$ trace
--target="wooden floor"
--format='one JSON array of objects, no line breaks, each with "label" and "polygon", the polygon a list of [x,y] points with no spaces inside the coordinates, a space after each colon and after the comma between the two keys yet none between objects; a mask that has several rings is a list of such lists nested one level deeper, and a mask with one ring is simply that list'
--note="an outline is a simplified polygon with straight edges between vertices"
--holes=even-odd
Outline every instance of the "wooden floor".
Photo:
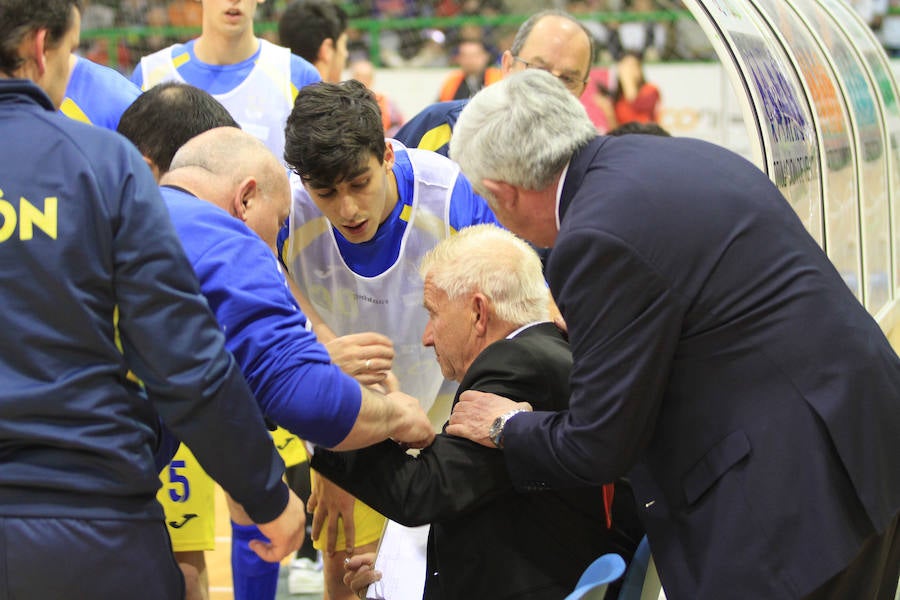
[{"label": "wooden floor", "polygon": [[205,557],[209,576],[210,594],[210,600],[233,600],[233,593],[230,563],[231,539],[231,527],[224,493],[220,487],[216,485],[215,502],[215,551],[206,553]]}]

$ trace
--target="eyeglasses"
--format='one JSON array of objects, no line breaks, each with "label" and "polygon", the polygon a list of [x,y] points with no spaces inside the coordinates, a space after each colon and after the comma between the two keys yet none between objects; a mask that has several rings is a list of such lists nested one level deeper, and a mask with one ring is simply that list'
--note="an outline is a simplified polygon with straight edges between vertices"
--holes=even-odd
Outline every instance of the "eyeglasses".
[{"label": "eyeglasses", "polygon": [[515,55],[513,59],[523,64],[526,69],[538,69],[549,73],[558,79],[564,84],[566,88],[572,92],[579,92],[587,82],[587,78],[582,79],[571,75],[555,73],[550,67],[525,60]]}]

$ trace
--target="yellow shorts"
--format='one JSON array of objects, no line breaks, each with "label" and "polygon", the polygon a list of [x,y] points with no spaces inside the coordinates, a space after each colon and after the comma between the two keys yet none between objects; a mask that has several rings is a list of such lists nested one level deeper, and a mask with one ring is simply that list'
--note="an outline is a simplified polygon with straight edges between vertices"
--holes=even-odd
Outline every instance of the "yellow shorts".
[{"label": "yellow shorts", "polygon": [[[189,449],[182,444],[169,464],[159,473],[162,485],[156,497],[164,510],[174,552],[215,550],[215,508],[214,495],[215,483],[199,464]],[[272,435],[274,443],[287,466],[292,466],[308,460],[304,443],[296,436],[279,427]]]},{"label": "yellow shorts", "polygon": [[[354,507],[355,543],[357,547],[380,540],[386,521],[385,517],[361,501],[357,499]],[[439,394],[428,413],[436,432],[440,432],[444,424],[448,419],[454,394]],[[327,530],[323,529],[318,540],[313,540],[314,547],[318,550],[327,549]],[[346,549],[346,544],[343,527],[339,527],[335,551],[342,551]],[[310,470],[311,486],[315,486],[315,472]]]},{"label": "yellow shorts", "polygon": [[[355,528],[355,546],[359,547],[379,540],[381,536],[386,521],[385,517],[378,513],[363,502],[356,500],[353,511]],[[328,533],[324,527],[318,540],[313,540],[314,547],[318,550],[327,549]],[[335,547],[335,551],[342,551],[346,549],[345,535],[342,524],[339,528]],[[315,488],[315,472],[311,468],[310,473],[311,485]]]},{"label": "yellow shorts", "polygon": [[308,460],[308,456],[304,443],[299,437],[280,427],[278,427],[275,431],[271,432],[274,444],[287,467],[294,466]]},{"label": "yellow shorts", "polygon": [[156,497],[165,511],[165,519],[172,542],[173,551],[179,552],[213,550],[215,546],[215,521],[214,482],[198,463],[189,449],[182,444],[171,461],[160,473],[162,485]]}]

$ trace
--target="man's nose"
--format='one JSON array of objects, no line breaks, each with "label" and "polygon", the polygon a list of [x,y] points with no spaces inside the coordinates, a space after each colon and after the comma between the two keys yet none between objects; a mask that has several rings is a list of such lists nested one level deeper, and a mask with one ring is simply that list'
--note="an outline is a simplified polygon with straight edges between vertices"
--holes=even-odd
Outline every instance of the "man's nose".
[{"label": "man's nose", "polygon": [[433,340],[433,336],[432,332],[431,321],[429,320],[425,328],[422,338],[422,342],[423,346],[427,347],[431,347],[434,345]]},{"label": "man's nose", "polygon": [[340,198],[339,211],[341,217],[345,219],[350,220],[355,217],[358,211],[358,206],[353,196],[349,194],[346,194]]}]

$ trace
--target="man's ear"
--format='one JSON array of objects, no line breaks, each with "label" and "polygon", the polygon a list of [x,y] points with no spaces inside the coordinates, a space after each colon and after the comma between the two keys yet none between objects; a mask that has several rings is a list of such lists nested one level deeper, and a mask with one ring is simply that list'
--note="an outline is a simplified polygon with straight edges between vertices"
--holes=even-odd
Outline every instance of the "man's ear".
[{"label": "man's ear", "polygon": [[510,50],[505,50],[501,57],[501,71],[504,78],[509,75],[515,62],[514,56]]},{"label": "man's ear", "polygon": [[383,165],[385,166],[388,171],[392,169],[394,165],[395,159],[395,155],[394,150],[391,143],[386,143],[386,148],[385,148]]},{"label": "man's ear", "polygon": [[28,53],[32,54],[37,72],[36,74],[38,78],[42,77],[46,71],[45,51],[47,50],[47,41],[48,29],[44,28],[36,29],[33,37],[29,41],[26,37],[26,43],[28,47]]},{"label": "man's ear", "polygon": [[257,180],[252,176],[248,176],[239,183],[235,190],[232,201],[232,211],[235,216],[245,222],[248,217],[248,212],[255,207],[256,196],[258,189]]},{"label": "man's ear", "polygon": [[330,64],[331,61],[334,54],[334,40],[330,38],[326,38],[320,45],[317,54],[317,61],[326,64]]},{"label": "man's ear", "polygon": [[519,191],[517,187],[511,184],[505,182],[489,179],[483,179],[482,183],[500,207],[508,210],[516,205],[518,199]]},{"label": "man's ear", "polygon": [[476,332],[479,336],[484,336],[488,330],[489,307],[488,301],[484,294],[477,293],[472,296],[471,305],[474,315],[475,320],[474,325]]}]

